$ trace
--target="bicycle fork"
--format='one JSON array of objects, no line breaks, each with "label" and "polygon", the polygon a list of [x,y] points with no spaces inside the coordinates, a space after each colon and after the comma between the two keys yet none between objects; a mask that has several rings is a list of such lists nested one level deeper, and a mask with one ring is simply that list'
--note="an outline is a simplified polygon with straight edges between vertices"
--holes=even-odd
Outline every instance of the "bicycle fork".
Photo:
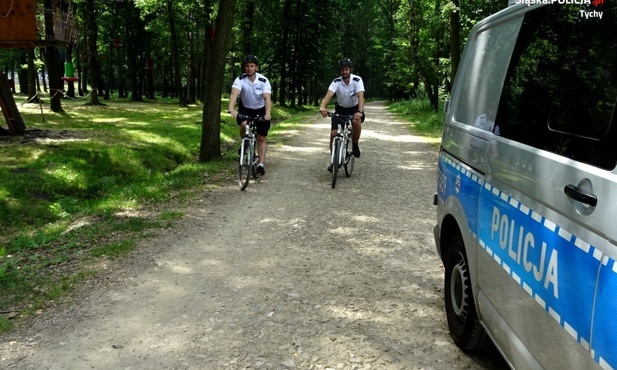
[{"label": "bicycle fork", "polygon": [[[331,159],[331,163],[339,167],[342,165],[342,160],[344,160],[344,156],[343,139],[342,135],[337,133],[333,140],[332,147]],[[336,164],[335,162],[335,156],[337,149],[338,151],[338,160]],[[337,143],[339,143],[338,147],[337,148]]]}]

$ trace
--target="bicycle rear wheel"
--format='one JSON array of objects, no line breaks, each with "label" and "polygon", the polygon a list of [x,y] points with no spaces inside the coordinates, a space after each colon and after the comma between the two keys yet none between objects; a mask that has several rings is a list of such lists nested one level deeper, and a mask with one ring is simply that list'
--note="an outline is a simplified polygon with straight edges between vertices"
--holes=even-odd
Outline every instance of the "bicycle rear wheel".
[{"label": "bicycle rear wheel", "polygon": [[332,188],[335,188],[337,177],[339,167],[341,163],[340,160],[341,150],[341,142],[339,138],[335,138],[333,142],[333,146],[332,150],[333,156],[331,179],[331,184]]},{"label": "bicycle rear wheel", "polygon": [[248,185],[251,174],[252,162],[251,155],[250,144],[247,140],[243,140],[242,143],[243,148],[242,148],[238,171],[238,179],[240,190],[245,190]]},{"label": "bicycle rear wheel", "polygon": [[354,165],[354,161],[355,157],[353,156],[352,149],[352,145],[351,140],[347,139],[346,142],[344,154],[345,154],[345,160],[344,164],[345,172],[347,177],[350,177],[353,171]]}]

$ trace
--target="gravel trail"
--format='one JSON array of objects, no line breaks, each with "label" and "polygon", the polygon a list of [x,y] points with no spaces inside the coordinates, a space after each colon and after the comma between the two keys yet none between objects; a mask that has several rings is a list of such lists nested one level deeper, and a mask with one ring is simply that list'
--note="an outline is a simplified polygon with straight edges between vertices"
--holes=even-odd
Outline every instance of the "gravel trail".
[{"label": "gravel trail", "polygon": [[357,160],[351,178],[340,172],[335,190],[330,185],[328,139],[329,121],[317,115],[282,143],[274,143],[269,147],[266,175],[240,192],[233,178],[227,187],[205,194],[184,212],[188,215],[173,229],[160,231],[157,236],[141,242],[138,251],[110,269],[103,284],[87,284],[76,292],[74,299],[39,315],[26,326],[0,338],[0,368],[9,369],[332,369],[506,369],[498,356],[472,357],[460,351],[449,338],[443,306],[443,268],[435,250],[432,232],[436,213],[432,202],[436,179],[437,148],[410,134],[408,125],[399,121],[379,102],[367,103],[361,143],[362,157]]}]

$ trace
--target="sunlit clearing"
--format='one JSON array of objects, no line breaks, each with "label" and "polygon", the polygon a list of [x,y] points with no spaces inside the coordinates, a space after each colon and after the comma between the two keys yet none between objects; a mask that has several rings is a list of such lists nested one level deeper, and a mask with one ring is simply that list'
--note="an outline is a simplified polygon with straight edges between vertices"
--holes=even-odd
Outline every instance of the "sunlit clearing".
[{"label": "sunlit clearing", "polygon": [[201,265],[206,266],[217,266],[222,264],[220,260],[208,259],[206,259],[201,261]]},{"label": "sunlit clearing", "polygon": [[374,138],[385,141],[394,142],[402,142],[413,143],[426,142],[422,138],[414,136],[406,135],[396,136],[386,135],[380,134],[370,130],[363,130],[362,132],[363,138]]},{"label": "sunlit clearing", "polygon": [[170,139],[162,136],[147,132],[129,130],[125,130],[126,133],[130,135],[134,138],[138,140],[147,142],[152,143],[171,143],[175,141]]},{"label": "sunlit clearing", "polygon": [[[119,117],[115,118],[111,118],[105,117],[107,118],[92,118],[91,121],[97,123],[115,123],[122,122],[128,120],[125,118]],[[134,122],[129,122],[132,123]]]},{"label": "sunlit clearing", "polygon": [[367,223],[372,222],[378,222],[378,219],[374,217],[372,217],[361,215],[356,215],[358,216],[354,216],[351,218],[355,221],[358,221]]},{"label": "sunlit clearing", "polygon": [[173,264],[168,262],[166,265],[168,266],[170,270],[176,273],[183,274],[189,274],[193,272],[193,271],[189,266],[191,265],[183,265]]},{"label": "sunlit clearing", "polygon": [[330,230],[330,233],[334,234],[343,235],[352,235],[354,229],[349,227],[341,227],[334,229]]},{"label": "sunlit clearing", "polygon": [[75,185],[79,187],[79,188],[83,188],[86,181],[86,177],[82,174],[77,172],[73,169],[67,166],[63,166],[46,172],[53,177],[68,185]]},{"label": "sunlit clearing", "polygon": [[132,209],[137,206],[137,202],[135,199],[131,199],[119,198],[109,197],[103,201],[98,204],[98,206],[94,208],[99,210],[120,209]]},{"label": "sunlit clearing", "polygon": [[280,146],[284,151],[299,152],[320,152],[324,149],[320,147],[295,147],[284,145]]}]

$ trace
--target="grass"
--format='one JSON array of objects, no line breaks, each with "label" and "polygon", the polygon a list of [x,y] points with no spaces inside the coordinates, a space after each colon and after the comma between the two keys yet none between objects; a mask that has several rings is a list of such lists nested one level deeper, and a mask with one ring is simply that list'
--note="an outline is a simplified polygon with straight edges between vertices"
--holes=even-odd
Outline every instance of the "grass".
[{"label": "grass", "polygon": [[[51,113],[45,103],[42,116],[38,105],[23,104],[24,98],[17,97],[18,107],[27,126],[27,135],[0,138],[0,215],[3,231],[0,235],[0,333],[11,329],[14,315],[26,315],[44,308],[52,301],[72,290],[80,281],[99,274],[99,262],[124,256],[136,247],[140,239],[147,237],[156,229],[171,227],[184,216],[174,205],[188,203],[194,196],[233,182],[236,169],[238,127],[228,114],[221,112],[221,160],[199,164],[202,106],[179,107],[175,101],[163,99],[136,103],[123,99],[104,100],[105,106],[87,106],[85,100],[63,100],[64,114]],[[389,108],[409,120],[415,131],[433,135],[440,130],[439,114],[431,111],[427,103],[394,103]],[[276,145],[286,140],[283,133],[292,130],[316,112],[316,107],[290,109],[274,105],[272,113],[274,123],[269,136],[269,143]]]},{"label": "grass", "polygon": [[391,103],[388,107],[389,110],[396,113],[404,120],[410,123],[414,133],[424,137],[430,142],[435,143],[440,141],[445,113],[440,109],[435,112],[427,99],[417,100],[407,100]]},{"label": "grass", "polygon": [[[0,235],[0,314],[0,332],[10,330],[12,322],[6,317],[33,312],[44,307],[48,302],[70,290],[80,279],[97,274],[95,260],[119,258],[134,249],[139,239],[149,236],[153,230],[171,226],[184,215],[177,211],[157,211],[153,204],[189,202],[195,194],[228,184],[234,176],[238,127],[228,114],[221,112],[221,160],[199,164],[202,106],[179,107],[175,101],[162,99],[138,103],[120,99],[104,100],[105,106],[87,106],[85,100],[63,100],[64,115],[50,112],[45,103],[42,116],[38,105],[23,104],[23,98],[16,97],[19,109],[28,129],[25,136],[0,138],[0,217],[3,221],[3,231]],[[280,132],[302,122],[308,114],[315,114],[315,109],[292,109],[275,106],[272,113],[274,125],[270,137],[276,141]]]}]

